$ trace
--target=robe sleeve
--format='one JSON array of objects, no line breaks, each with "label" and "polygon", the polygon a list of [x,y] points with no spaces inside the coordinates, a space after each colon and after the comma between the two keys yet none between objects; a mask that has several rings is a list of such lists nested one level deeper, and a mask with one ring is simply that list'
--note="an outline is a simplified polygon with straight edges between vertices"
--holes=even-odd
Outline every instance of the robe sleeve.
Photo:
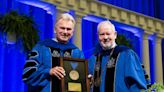
[{"label": "robe sleeve", "polygon": [[51,58],[46,56],[47,55],[46,51],[49,51],[48,48],[44,47],[40,45],[36,45],[31,52],[29,56],[26,61],[24,68],[23,75],[23,81],[28,84],[32,86],[43,86],[47,85],[47,84],[50,79],[50,77],[49,73],[50,67],[47,65],[42,63],[45,62],[43,63],[47,62],[45,58]]},{"label": "robe sleeve", "polygon": [[148,88],[146,86],[146,82],[143,69],[141,65],[141,61],[135,52],[131,50],[127,50],[126,52],[125,65],[125,80],[124,80],[127,86],[131,91],[129,92],[139,92],[136,90],[144,89]]},{"label": "robe sleeve", "polygon": [[91,56],[88,60],[88,73],[92,75],[94,75],[94,68],[95,70],[94,66],[95,68],[96,57],[95,56]]}]

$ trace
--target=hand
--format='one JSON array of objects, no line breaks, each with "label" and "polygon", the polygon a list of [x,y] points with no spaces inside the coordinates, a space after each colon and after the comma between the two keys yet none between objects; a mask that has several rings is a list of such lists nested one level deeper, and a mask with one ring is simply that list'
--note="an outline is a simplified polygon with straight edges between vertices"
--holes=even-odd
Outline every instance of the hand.
[{"label": "hand", "polygon": [[89,80],[90,79],[93,77],[90,73],[88,76]]},{"label": "hand", "polygon": [[88,77],[90,85],[94,84],[93,83],[93,79],[94,81],[93,76],[94,75],[89,74]]},{"label": "hand", "polygon": [[57,66],[52,68],[51,68],[49,73],[50,73],[51,76],[55,76],[59,79],[65,78],[63,77],[67,74],[65,74],[65,69],[64,71],[63,67]]}]

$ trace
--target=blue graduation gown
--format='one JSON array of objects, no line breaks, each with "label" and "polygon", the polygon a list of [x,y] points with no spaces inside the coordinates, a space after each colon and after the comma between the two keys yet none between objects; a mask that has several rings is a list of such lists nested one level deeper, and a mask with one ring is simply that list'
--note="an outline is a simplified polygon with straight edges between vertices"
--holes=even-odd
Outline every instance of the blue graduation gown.
[{"label": "blue graduation gown", "polygon": [[84,58],[84,56],[83,52],[79,50],[76,46],[71,43],[64,44],[57,42],[54,41],[50,39],[39,42],[32,50],[31,53],[27,59],[24,67],[23,76],[23,81],[28,84],[29,90],[31,92],[50,92],[50,77],[49,72],[51,67],[52,57],[51,48],[53,48],[58,49],[61,57],[63,57],[64,51],[72,49],[71,50],[71,57],[76,58]]},{"label": "blue graduation gown", "polygon": [[[114,77],[114,81],[113,85],[114,89],[114,92],[140,92],[142,88],[143,89],[146,89],[146,82],[143,69],[141,65],[141,62],[139,58],[136,53],[132,50],[123,46],[119,46],[119,53],[116,61]],[[109,57],[107,56],[102,56],[101,67],[101,80],[100,91],[98,92],[105,92],[105,84],[106,68],[106,64],[108,60]],[[94,55],[89,58],[88,66],[89,68],[89,73],[93,75],[94,75],[94,71],[96,62],[96,56]],[[97,48],[98,52],[102,50],[102,48]],[[91,88],[91,92],[93,91],[93,85]]]}]

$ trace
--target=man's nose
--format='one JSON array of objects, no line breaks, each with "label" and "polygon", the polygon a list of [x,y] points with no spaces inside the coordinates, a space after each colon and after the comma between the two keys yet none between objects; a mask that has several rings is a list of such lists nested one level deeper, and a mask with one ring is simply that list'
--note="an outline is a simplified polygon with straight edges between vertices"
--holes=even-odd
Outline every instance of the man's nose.
[{"label": "man's nose", "polygon": [[68,32],[66,27],[63,32],[66,33]]},{"label": "man's nose", "polygon": [[104,39],[107,39],[108,37],[108,35],[104,35]]}]

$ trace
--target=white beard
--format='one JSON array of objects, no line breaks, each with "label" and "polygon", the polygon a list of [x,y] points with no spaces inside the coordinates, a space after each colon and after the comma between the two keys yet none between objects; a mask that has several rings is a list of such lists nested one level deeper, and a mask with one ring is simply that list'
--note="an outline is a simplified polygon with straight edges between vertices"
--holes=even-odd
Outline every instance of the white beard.
[{"label": "white beard", "polygon": [[100,43],[100,44],[104,50],[107,50],[115,47],[116,45],[115,41],[114,41],[110,44],[111,43],[103,44],[105,43]]}]

